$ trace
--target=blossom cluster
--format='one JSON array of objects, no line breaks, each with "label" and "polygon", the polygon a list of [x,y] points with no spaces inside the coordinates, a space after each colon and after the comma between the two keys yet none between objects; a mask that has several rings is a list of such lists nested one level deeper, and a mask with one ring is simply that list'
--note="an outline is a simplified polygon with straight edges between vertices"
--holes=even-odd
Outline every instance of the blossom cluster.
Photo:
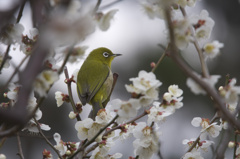
[{"label": "blossom cluster", "polygon": [[[167,91],[160,98],[159,91],[162,83],[153,72],[149,72],[141,70],[136,78],[130,78],[131,84],[125,84],[126,91],[132,95],[128,100],[115,99],[111,100],[105,108],[99,110],[97,114],[94,118],[89,118],[81,119],[79,115],[82,111],[82,106],[79,102],[75,103],[72,99],[72,95],[64,93],[60,91],[55,91],[55,97],[58,108],[65,102],[72,104],[74,110],[69,113],[69,119],[77,119],[75,126],[77,136],[79,140],[76,142],[64,142],[59,133],[55,133],[53,137],[56,143],[54,146],[50,144],[57,153],[59,158],[72,158],[77,154],[86,158],[95,159],[117,159],[123,156],[121,153],[113,153],[112,150],[117,140],[125,140],[131,137],[134,138],[132,144],[134,157],[129,156],[129,159],[149,159],[159,150],[160,124],[163,124],[167,117],[175,113],[175,111],[183,107],[183,90],[178,85],[174,84],[169,86]],[[40,30],[32,28],[26,32],[29,34],[24,34],[25,29],[23,25],[18,22],[14,19],[4,26],[0,33],[0,39],[1,45],[8,46],[13,46],[14,51],[18,49],[25,57],[22,62],[33,54],[38,45],[50,43],[49,48],[49,53],[42,63],[42,69],[36,77],[33,83],[33,87],[28,99],[27,108],[28,114],[31,118],[22,130],[34,133],[38,133],[42,134],[41,130],[49,131],[51,127],[38,121],[42,118],[42,113],[37,102],[37,97],[42,100],[47,96],[50,89],[54,83],[60,79],[60,75],[66,62],[73,63],[77,63],[85,58],[85,53],[89,46],[80,45],[88,36],[98,29],[102,31],[107,31],[114,17],[118,10],[114,9],[104,13],[99,11],[98,8],[86,7],[78,0],[71,0],[63,13],[60,1],[56,0],[49,0],[49,7],[54,9],[49,11],[45,26]],[[198,0],[141,0],[141,4],[145,12],[150,19],[157,18],[167,20],[166,8],[170,9],[171,13],[170,17],[172,24],[176,47],[182,51],[192,44],[199,45],[198,52],[203,55],[204,62],[208,59],[212,59],[218,56],[224,44],[216,40],[208,43],[215,23],[206,10],[202,10],[198,15],[187,16],[184,12],[184,7],[194,7]],[[201,127],[198,138],[185,139],[182,143],[188,148],[188,152],[183,155],[183,159],[195,158],[198,159],[203,159],[202,153],[209,151],[207,150],[215,143],[210,139],[218,137],[223,129],[228,129],[229,125],[225,118],[216,117],[211,120],[207,118],[198,117],[194,117],[191,123],[194,127]],[[226,109],[237,118],[238,114],[236,111],[239,100],[240,86],[236,86],[236,79],[232,78],[227,80],[226,84],[218,88],[218,93],[226,105]],[[7,101],[0,103],[1,109],[12,109],[18,100],[20,90],[23,89],[21,85],[9,79],[8,91],[3,94]],[[221,75],[213,75],[192,73],[198,78],[215,91],[215,87]],[[197,82],[188,77],[186,84],[194,94],[200,94],[205,95],[208,93]],[[5,69],[9,68],[11,56],[6,58],[2,50],[0,50],[0,64]],[[240,144],[236,142],[229,142],[229,147],[235,147],[235,157],[240,159]],[[63,81],[70,87],[71,82],[76,83],[78,70],[75,70],[70,79]],[[44,159],[52,159],[53,156],[50,151],[45,149],[42,153]],[[0,159],[6,159],[5,154],[0,154]],[[151,66],[156,67],[155,62]],[[81,154],[77,151],[83,150]],[[179,15],[179,11],[183,14]]]},{"label": "blossom cluster", "polygon": [[[71,0],[65,11],[64,11],[59,1],[49,0],[50,8],[48,15],[43,16],[45,25],[41,29],[35,28],[26,29],[27,27],[20,21],[22,14],[21,8],[19,11],[18,19],[10,19],[7,23],[3,22],[3,27],[0,32],[0,66],[1,64],[0,72],[4,69],[8,69],[11,64],[16,68],[6,85],[8,91],[3,94],[6,99],[5,102],[1,102],[0,105],[1,109],[6,109],[11,110],[15,105],[18,100],[19,90],[23,88],[18,82],[20,77],[16,77],[17,73],[21,74],[22,69],[25,69],[22,65],[26,64],[30,56],[38,56],[36,51],[39,46],[44,46],[47,44],[48,53],[42,62],[38,73],[32,85],[31,84],[32,91],[28,99],[28,103],[26,107],[27,111],[27,115],[31,118],[22,130],[34,133],[39,133],[39,129],[47,131],[51,129],[48,125],[39,122],[43,114],[39,107],[41,103],[47,96],[52,85],[59,80],[63,68],[66,62],[73,63],[83,60],[88,46],[75,45],[82,42],[98,28],[102,31],[107,31],[110,27],[112,21],[118,10],[117,9],[111,10],[105,13],[94,9],[93,7],[87,7],[78,0]],[[54,137],[57,143],[55,148],[59,150],[61,155],[65,157],[75,152],[78,147],[79,143],[67,142],[62,142],[59,134],[55,134]],[[56,92],[56,98],[59,98],[58,106],[62,105],[64,101],[69,102],[69,96],[60,92]],[[15,64],[14,62],[10,63],[10,59],[24,55],[24,56],[19,64]],[[44,150],[42,155],[46,158],[52,158],[51,152]],[[100,115],[96,121],[103,122],[98,124],[103,126],[104,122]],[[68,117],[75,118],[77,114],[71,112]],[[12,52],[17,52],[19,56],[16,55],[12,56]],[[0,154],[1,158],[6,158],[6,155]],[[38,23],[34,26],[39,27]],[[2,50],[6,47],[6,51]],[[36,72],[38,70],[32,70]]]},{"label": "blossom cluster", "polygon": [[[194,44],[194,46],[199,55],[202,68],[202,75],[194,72],[192,76],[196,77],[214,91],[216,90],[215,86],[220,78],[220,75],[209,75],[207,68],[206,61],[209,59],[213,59],[219,55],[220,51],[225,45],[216,40],[209,42],[213,28],[215,24],[214,20],[209,15],[208,11],[203,10],[197,15],[192,15],[188,16],[185,9],[187,7],[194,7],[198,0],[172,0],[168,1],[162,0],[157,1],[155,0],[141,0],[141,4],[149,19],[159,18],[172,23],[169,29],[173,32],[175,40],[175,44],[178,49],[182,51],[187,48],[190,44]],[[222,129],[228,129],[228,122],[221,118],[219,114],[215,114],[219,116],[217,116],[211,120],[206,118],[196,117],[191,122],[194,127],[202,127],[199,138],[196,139],[184,140],[183,144],[188,146],[189,151],[183,156],[184,159],[193,158],[203,159],[201,152],[201,150],[207,151],[208,147],[212,145],[214,142],[210,140],[206,140],[207,136],[215,138],[218,137]],[[228,111],[236,117],[238,116],[237,107],[239,101],[240,87],[236,85],[236,78],[230,79],[227,78],[225,86],[219,86],[218,93],[222,98],[227,109],[222,111]],[[163,95],[164,103],[155,103],[158,107],[153,107],[149,110],[155,114],[149,122],[150,123],[159,119],[160,121],[170,114],[172,113],[164,111],[164,104],[167,103],[169,97],[168,93]],[[206,95],[207,93],[196,81],[191,78],[187,78],[186,84],[195,95],[201,94]],[[236,152],[234,155],[236,158],[240,156],[239,147],[233,142],[230,147],[235,147]],[[169,18],[166,14],[168,9],[171,9],[171,14]],[[215,121],[219,119],[219,122]]]},{"label": "blossom cluster", "polygon": [[[122,154],[118,153],[113,154],[109,154],[110,149],[114,146],[114,141],[118,139],[123,140],[133,136],[135,139],[133,143],[134,155],[139,156],[140,159],[146,159],[151,158],[158,148],[158,140],[159,134],[154,130],[159,128],[158,125],[168,116],[174,113],[175,111],[183,106],[182,99],[182,95],[183,91],[176,85],[169,85],[168,92],[164,93],[163,98],[161,103],[155,101],[159,100],[159,87],[162,84],[152,72],[147,72],[143,70],[139,72],[138,77],[129,79],[133,84],[126,85],[126,89],[132,96],[129,100],[125,101],[119,99],[115,99],[108,103],[105,109],[101,109],[99,110],[95,119],[87,118],[76,122],[75,126],[78,138],[82,141],[86,140],[90,141],[94,139],[97,145],[92,152],[90,158],[109,158],[113,159],[122,157]],[[58,91],[55,94],[56,101],[58,106],[68,99],[66,94]],[[113,120],[114,116],[116,117],[115,126],[111,124],[97,136],[95,135],[102,130],[107,124]],[[138,116],[147,116],[147,122],[134,122]],[[61,146],[56,148],[61,152],[63,151],[63,147]],[[145,109],[142,115],[138,113],[144,108]],[[75,74],[73,74],[72,79],[74,79]],[[156,123],[156,127],[154,127],[154,123]],[[116,132],[114,127],[117,127]],[[64,154],[67,152],[64,149]],[[68,116],[72,119],[74,118]]]},{"label": "blossom cluster", "polygon": [[[38,108],[37,107],[37,100],[34,96],[34,93],[32,92],[29,97],[28,102],[27,108],[28,112],[28,114],[31,114],[35,112],[34,118],[37,120],[31,119],[22,130],[26,130],[33,133],[37,133],[39,132],[38,127],[36,122],[42,118],[42,111]],[[14,107],[14,106],[18,99],[18,95],[19,91],[21,88],[21,86],[17,84],[11,83],[10,83],[8,88],[9,90],[9,91],[4,93],[4,97],[5,97],[10,101],[6,103],[1,103],[0,107],[5,107],[3,108],[9,109],[10,107]],[[50,130],[50,127],[48,125],[41,123],[39,125],[41,129],[46,131]]]},{"label": "blossom cluster", "polygon": [[[215,23],[213,19],[210,16],[209,18],[209,14],[206,10],[202,10],[199,15],[193,15],[188,17],[186,16],[181,16],[178,14],[181,7],[194,7],[197,1],[198,0],[172,0],[168,1],[162,0],[158,1],[154,0],[142,0],[141,3],[148,17],[152,19],[156,17],[161,19],[165,19],[165,7],[172,6],[172,20],[174,31],[176,44],[178,48],[182,50],[186,48],[191,43],[195,41],[201,41],[209,39]],[[212,58],[216,57],[219,53],[221,48],[223,48],[224,44],[220,43],[219,41],[215,40],[215,41],[207,43],[205,43],[202,47],[204,54],[206,58]]]}]

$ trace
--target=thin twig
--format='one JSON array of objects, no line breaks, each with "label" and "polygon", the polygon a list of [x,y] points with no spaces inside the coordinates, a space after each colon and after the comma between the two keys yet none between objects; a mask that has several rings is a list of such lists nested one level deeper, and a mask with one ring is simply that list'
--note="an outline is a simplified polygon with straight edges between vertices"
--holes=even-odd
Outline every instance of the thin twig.
[{"label": "thin twig", "polygon": [[[20,131],[19,134],[20,137],[25,137],[30,138],[28,137],[33,138],[38,138],[43,139],[43,137],[39,134],[33,133],[29,133],[24,131]],[[53,136],[45,136],[49,139],[53,139]]]},{"label": "thin twig", "polygon": [[62,73],[67,62],[72,53],[73,53],[74,47],[76,43],[73,44],[69,47],[68,52],[59,70],[58,69],[58,74],[61,74]]},{"label": "thin twig", "polygon": [[[11,45],[12,44],[8,45],[7,49],[4,55],[3,60],[0,66],[0,74],[1,72],[1,71],[4,65],[9,57],[9,53]],[[20,23],[19,22],[22,16],[23,11],[26,1],[24,1],[21,6],[20,8],[16,22],[16,23]]]},{"label": "thin twig", "polygon": [[21,142],[20,137],[18,132],[17,134],[18,148],[18,152],[19,150],[18,155],[19,155],[21,159],[24,159],[24,155],[23,154]]},{"label": "thin twig", "polygon": [[166,49],[159,59],[155,66],[152,68],[151,72],[153,72],[154,73],[157,68],[162,61],[166,55],[167,49]]},{"label": "thin twig", "polygon": [[19,23],[21,19],[24,8],[26,1],[27,0],[25,0],[21,6],[19,10],[18,16],[16,22],[17,23]]},{"label": "thin twig", "polygon": [[219,142],[218,147],[216,151],[216,153],[214,153],[214,159],[224,158],[224,154],[227,148],[228,148],[228,144],[230,137],[230,135],[232,131],[232,127],[229,128],[225,131],[223,132],[225,132],[222,138],[221,137],[222,141],[223,142]]},{"label": "thin twig", "polygon": [[35,117],[33,118],[37,126],[38,130],[40,134],[45,140],[50,147],[54,150],[60,159],[63,159],[59,152],[52,144],[44,134],[41,129],[40,126],[39,122],[37,121]]},{"label": "thin twig", "polygon": [[[194,38],[193,43],[198,53],[201,65],[202,73],[203,77],[208,78],[209,78],[209,71],[205,60],[204,59],[203,53],[201,48],[200,47],[195,35],[194,34],[193,28],[191,26],[190,31],[191,29],[191,33],[193,37]],[[180,9],[184,17],[187,18],[187,14],[186,13],[185,8],[184,8],[180,6]]]},{"label": "thin twig", "polygon": [[86,155],[92,151],[99,146],[99,143],[97,143],[92,146],[92,147],[85,151],[84,156],[83,154],[83,158],[87,156]]},{"label": "thin twig", "polygon": [[8,46],[5,53],[2,61],[0,67],[0,73],[1,75],[1,71],[3,67],[7,61],[9,57],[9,53],[11,45],[8,45]]},{"label": "thin twig", "polygon": [[7,87],[12,80],[15,75],[19,70],[19,69],[25,61],[29,56],[30,55],[26,55],[22,60],[20,63],[15,69],[13,73],[5,85],[4,89]]},{"label": "thin twig", "polygon": [[102,1],[103,0],[97,0],[97,3],[94,9],[93,14],[96,13]]},{"label": "thin twig", "polygon": [[[191,152],[193,148],[197,145],[198,142],[199,144],[200,138],[200,137],[201,133],[191,146],[188,150],[187,152]],[[211,120],[209,124],[211,125],[214,121],[215,123],[215,119],[216,120],[219,118],[217,112]]]},{"label": "thin twig", "polygon": [[237,145],[238,135],[239,134],[235,133],[234,143],[235,143],[234,149],[233,158],[234,159],[236,158],[236,154],[238,143]]},{"label": "thin twig", "polygon": [[[68,82],[67,83],[68,93],[71,105],[74,111],[75,114],[76,112],[76,117],[78,121],[82,121],[81,120],[78,110],[77,111],[76,106],[72,95],[71,82],[72,81]],[[69,76],[68,71],[66,65],[64,68],[64,73],[67,80],[69,79]]]},{"label": "thin twig", "polygon": [[[125,124],[129,124],[134,122],[139,119],[148,114],[147,111],[144,111],[143,113],[131,120],[125,123]],[[121,125],[119,125],[111,129],[106,131],[103,135],[103,137],[107,135],[113,131],[118,130],[116,129],[121,129]]]},{"label": "thin twig", "polygon": [[13,135],[22,128],[21,127],[20,125],[16,125],[12,127],[7,129],[7,130],[0,131],[0,137],[4,137]]},{"label": "thin twig", "polygon": [[73,154],[71,154],[73,155],[69,157],[69,159],[73,159],[74,156],[78,154],[78,153],[82,151],[88,146],[93,143],[96,139],[102,132],[106,130],[106,128],[110,126],[111,124],[115,122],[115,120],[120,116],[116,115],[107,125],[100,129],[96,135],[90,140],[84,144]]},{"label": "thin twig", "polygon": [[160,141],[158,141],[158,150],[157,154],[159,158],[159,159],[163,159],[160,149],[161,143],[160,145]]},{"label": "thin twig", "polygon": [[111,7],[116,4],[123,1],[124,0],[117,0],[113,1],[106,5],[100,7],[101,10],[104,10]]},{"label": "thin twig", "polygon": [[1,139],[0,144],[0,150],[1,148],[4,144],[7,138],[8,137],[5,137]]}]

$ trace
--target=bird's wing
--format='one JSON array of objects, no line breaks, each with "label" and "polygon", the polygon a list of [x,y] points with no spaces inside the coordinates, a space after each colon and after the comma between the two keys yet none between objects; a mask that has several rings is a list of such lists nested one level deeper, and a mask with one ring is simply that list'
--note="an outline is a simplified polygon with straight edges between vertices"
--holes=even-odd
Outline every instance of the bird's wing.
[{"label": "bird's wing", "polygon": [[[81,68],[78,74],[77,85],[77,87],[78,95],[83,105],[84,105],[89,102],[92,98],[98,91],[101,87],[109,75],[109,70],[108,66],[96,61],[88,61],[88,64],[86,65],[83,64],[82,67],[84,68]],[[83,71],[81,70],[84,70],[84,74],[82,77]],[[79,81],[81,81],[81,85],[80,83]]]}]

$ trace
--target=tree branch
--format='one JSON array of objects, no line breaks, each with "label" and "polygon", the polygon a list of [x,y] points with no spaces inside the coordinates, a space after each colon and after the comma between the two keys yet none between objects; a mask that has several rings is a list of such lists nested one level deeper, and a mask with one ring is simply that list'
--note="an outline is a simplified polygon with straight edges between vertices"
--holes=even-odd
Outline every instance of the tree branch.
[{"label": "tree branch", "polygon": [[50,147],[54,150],[60,159],[63,159],[59,152],[52,144],[44,134],[41,129],[40,126],[39,122],[37,121],[35,117],[33,118],[35,122],[37,125],[38,130],[40,134],[45,140]]},{"label": "tree branch", "polygon": [[172,59],[187,76],[191,78],[201,86],[208,94],[214,101],[217,105],[222,114],[223,118],[227,120],[230,123],[235,126],[240,130],[240,124],[231,113],[227,110],[222,98],[218,95],[217,91],[211,87],[209,87],[208,83],[207,83],[197,76],[183,61],[179,56],[178,54],[178,50],[175,43],[175,39],[174,30],[171,19],[171,12],[169,8],[167,8],[165,9],[167,21],[167,25],[169,29],[170,39],[170,56]]},{"label": "tree branch", "polygon": [[[72,81],[69,81],[65,84],[67,84],[68,92],[69,97],[71,105],[74,111],[74,113],[78,114],[76,116],[76,117],[78,121],[81,121],[81,118],[77,109],[76,110],[76,106],[72,95],[71,82]],[[64,72],[65,76],[67,80],[69,80],[69,76],[68,71],[66,66],[65,65]]]},{"label": "tree branch", "polygon": [[20,137],[18,133],[17,133],[18,147],[18,152],[19,150],[18,155],[19,155],[21,159],[24,159],[24,157],[22,149]]}]

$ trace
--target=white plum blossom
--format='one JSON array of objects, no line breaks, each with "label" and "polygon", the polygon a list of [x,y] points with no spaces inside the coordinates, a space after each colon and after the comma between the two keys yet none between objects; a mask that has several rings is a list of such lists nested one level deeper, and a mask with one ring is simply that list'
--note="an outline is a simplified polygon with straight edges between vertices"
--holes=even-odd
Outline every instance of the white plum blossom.
[{"label": "white plum blossom", "polygon": [[[72,63],[77,62],[79,62],[79,60],[83,59],[83,58],[85,54],[85,52],[88,48],[88,46],[80,46],[75,48],[74,48],[70,51],[72,51],[70,56],[68,60],[68,62]],[[69,48],[65,50],[64,51],[65,56],[67,53],[68,55],[69,49]],[[63,54],[62,56],[64,56]]]},{"label": "white plum blossom", "polygon": [[[190,140],[188,139],[184,139],[182,142],[183,145],[188,145],[186,147],[187,149],[191,147],[196,140],[196,138],[191,138]],[[192,151],[196,151],[197,149],[195,146],[193,150],[192,148]]]},{"label": "white plum blossom", "polygon": [[69,95],[63,93],[59,91],[58,91],[56,92],[55,93],[55,97],[57,104],[58,108],[59,107],[65,102],[69,102],[70,98],[69,100]]},{"label": "white plum blossom", "polygon": [[[5,53],[4,55],[4,53],[1,49],[0,52],[0,66],[3,62]],[[9,62],[10,60],[8,57],[3,66],[3,68],[9,68],[10,64]]]},{"label": "white plum blossom", "polygon": [[80,140],[84,140],[88,138],[89,134],[89,132],[88,132],[91,128],[93,125],[94,121],[92,119],[88,118],[85,119],[81,121],[79,121],[75,124],[75,128],[78,132],[78,133],[77,135]]},{"label": "white plum blossom", "polygon": [[211,43],[208,43],[204,45],[203,49],[206,57],[208,58],[212,58],[216,57],[219,53],[221,48],[225,47],[224,46],[224,44],[219,42],[219,41],[216,40]]},{"label": "white plum blossom", "polygon": [[111,101],[111,106],[107,107],[111,110],[109,111],[113,111],[115,112],[120,116],[117,118],[117,122],[120,123],[121,123],[130,119],[131,118],[135,117],[136,116],[138,111],[140,108],[140,104],[138,99],[135,99],[131,98],[127,101],[123,101],[119,99],[115,99]]},{"label": "white plum blossom", "polygon": [[57,63],[56,59],[52,57],[48,57],[48,58],[45,62],[46,67],[54,71],[58,71],[60,67],[60,66],[57,65],[56,63]]},{"label": "white plum blossom", "polygon": [[60,134],[57,133],[56,132],[53,136],[56,143],[56,145],[54,146],[59,152],[62,157],[65,153],[66,153],[67,149],[66,145],[64,145],[63,140],[62,142]]},{"label": "white plum blossom", "polygon": [[183,159],[205,159],[201,156],[200,152],[199,152],[193,151],[195,152],[187,152],[183,157]]},{"label": "white plum blossom", "polygon": [[[30,114],[32,113],[37,105],[37,99],[35,98],[33,93],[31,93],[29,98],[27,108]],[[37,127],[37,124],[34,119],[31,119],[27,124],[23,130],[28,130],[29,132],[38,133],[39,131]],[[40,120],[42,117],[42,111],[38,108],[35,113],[35,116],[34,116],[36,120]],[[40,128],[45,131],[48,131],[52,128],[48,127],[50,126],[42,123],[39,123]]]},{"label": "white plum blossom", "polygon": [[209,147],[213,144],[214,144],[214,142],[209,140],[203,140],[205,141],[201,141],[199,145],[199,146],[201,149],[202,150],[206,152],[207,152]]},{"label": "white plum blossom", "polygon": [[176,97],[180,97],[183,93],[183,91],[177,86],[179,85],[171,85],[168,87],[168,91],[172,96]]},{"label": "white plum blossom", "polygon": [[194,127],[198,127],[200,126],[202,127],[201,134],[201,139],[204,139],[205,138],[208,133],[210,136],[215,138],[216,137],[220,134],[220,132],[222,129],[222,127],[215,122],[214,123],[210,123],[209,119],[197,117],[195,117],[191,122],[191,123]]},{"label": "white plum blossom", "polygon": [[76,41],[81,42],[86,39],[87,36],[94,32],[96,27],[96,23],[94,19],[93,11],[93,7],[85,7],[80,4],[80,1],[73,0],[71,1],[70,1],[69,5],[65,12],[62,12],[61,8],[56,7],[54,12],[50,15],[50,22],[49,26],[42,36],[47,37],[45,38],[49,41],[54,42],[54,46],[58,47],[65,46],[69,46],[76,42]]},{"label": "white plum blossom", "polygon": [[116,13],[117,13],[118,9],[114,9],[104,14],[102,12],[96,13],[95,18],[99,28],[103,31],[107,31],[109,29],[110,25],[110,23]]},{"label": "white plum blossom", "polygon": [[111,121],[112,117],[110,114],[110,111],[107,109],[100,109],[98,112],[96,117],[95,118],[96,123],[100,124],[105,125],[109,123]]},{"label": "white plum blossom", "polygon": [[93,151],[91,156],[90,159],[117,159],[122,157],[122,154],[118,153],[112,154],[114,155],[109,155],[108,153],[111,148],[112,147],[114,146],[114,142],[110,139],[106,139],[108,140],[104,140],[100,142],[98,147],[93,150],[95,151]]},{"label": "white plum blossom", "polygon": [[134,149],[134,153],[135,155],[139,155],[139,159],[150,159],[155,152],[157,151],[158,147],[158,145],[157,134],[154,133],[152,127],[147,126],[145,122],[139,122],[135,128],[133,132],[133,134],[136,139],[133,143]]},{"label": "white plum blossom", "polygon": [[[38,130],[36,122],[32,119],[27,123],[27,124],[24,129],[21,130],[28,130],[30,132],[35,133],[39,133],[39,130]],[[39,123],[41,129],[45,131],[49,131],[51,129],[48,125],[41,123]]]},{"label": "white plum blossom", "polygon": [[188,44],[193,40],[191,31],[190,26],[191,25],[188,19],[186,18],[175,17],[173,20],[173,25],[175,37],[176,45],[180,50],[182,50],[186,48],[187,48]]},{"label": "white plum blossom", "polygon": [[[199,95],[197,94],[201,94],[205,95],[206,93],[206,91],[200,86],[191,78],[187,78],[186,85],[187,83],[187,85],[191,90],[194,94]],[[196,74],[200,79],[201,77],[203,81],[204,80],[209,86],[210,87],[214,88],[215,84],[219,81],[217,80],[222,76],[218,75],[212,75],[208,78],[202,78],[200,75]]]},{"label": "white plum blossom", "polygon": [[152,107],[151,107],[149,111],[147,123],[150,125],[153,122],[160,123],[158,122],[164,121],[165,117],[166,117],[172,114],[172,111],[170,111],[160,106],[160,103],[156,102],[154,102]]},{"label": "white plum blossom", "polygon": [[[105,110],[101,110],[100,113],[97,114],[100,115],[97,119],[97,121],[93,121],[92,119],[88,118],[85,119],[81,121],[78,121],[75,125],[75,129],[77,130],[78,134],[77,134],[79,139],[82,140],[88,139],[89,140],[93,138],[99,131],[99,130],[108,123],[105,121],[111,118],[103,111]],[[100,136],[95,140],[100,140],[101,138],[101,134]]]},{"label": "white plum blossom", "polygon": [[229,129],[228,128],[228,122],[224,120],[221,118],[220,119],[220,126],[225,130]]},{"label": "white plum blossom", "polygon": [[[37,105],[37,100],[34,96],[34,93],[32,92],[29,97],[28,102],[27,108],[30,114],[31,112],[32,114],[32,110],[33,112],[36,107]],[[42,113],[39,108],[38,108],[36,112],[35,117],[37,120],[40,120],[42,115]]]},{"label": "white plum blossom", "polygon": [[64,96],[62,92],[58,91],[56,92],[55,93],[55,97],[57,104],[58,108],[59,107],[64,103],[63,96]]},{"label": "white plum blossom", "polygon": [[29,55],[27,54],[31,54],[32,50],[34,46],[34,45],[36,42],[37,41],[39,32],[38,29],[34,28],[33,28],[29,30],[29,34],[22,37],[22,39],[20,43],[20,49],[23,53]]},{"label": "white plum blossom", "polygon": [[147,72],[143,70],[139,72],[138,77],[134,78],[130,78],[130,80],[134,84],[126,85],[125,86],[128,92],[132,93],[132,95],[138,97],[140,100],[141,105],[145,106],[149,106],[153,101],[158,99],[158,89],[162,84],[158,79],[157,81],[155,74],[151,72]]},{"label": "white plum blossom", "polygon": [[134,131],[136,125],[132,124],[123,124],[122,127],[121,131],[122,130],[121,132],[120,132],[118,137],[114,137],[116,138],[120,138],[120,140],[124,140],[132,136],[133,135],[133,131]]},{"label": "white plum blossom", "polygon": [[34,90],[42,97],[47,95],[47,92],[52,84],[59,79],[58,73],[55,71],[49,70],[45,70],[39,74],[36,79],[34,83]]},{"label": "white plum blossom", "polygon": [[18,94],[19,88],[20,90],[20,85],[12,83],[11,82],[8,86],[9,91],[6,93],[5,94],[6,97],[12,101],[12,104],[15,104],[17,100]]},{"label": "white plum blossom", "polygon": [[[214,144],[214,142],[209,140],[201,140],[203,141],[198,141],[196,145],[192,151],[190,152],[194,152],[195,150],[195,152],[200,150],[200,149],[206,152],[207,152],[209,147],[213,144]],[[196,140],[197,139],[193,138],[189,140],[188,139],[184,139],[182,143],[183,145],[187,145],[188,150],[193,144]]]},{"label": "white plum blossom", "polygon": [[60,134],[56,133],[55,132],[54,136],[53,136],[56,143],[57,144],[53,146],[59,151],[59,152],[61,156],[63,156],[68,155],[68,156],[75,152],[78,148],[80,144],[80,142],[63,142],[65,141],[61,140],[61,138]]},{"label": "white plum blossom", "polygon": [[67,11],[66,15],[67,13],[67,16],[76,16],[76,12],[77,14],[80,9],[81,9],[82,5],[80,1],[76,0],[71,0],[68,7]]},{"label": "white plum blossom", "polygon": [[146,0],[142,0],[141,3],[142,6],[144,11],[150,19],[154,19],[155,17],[158,18],[163,19],[165,18],[165,14],[163,6],[156,3],[152,1]]},{"label": "white plum blossom", "polygon": [[[9,87],[9,91],[6,93],[5,94],[6,97],[11,100],[12,106],[17,102],[18,98],[18,92],[21,87],[21,86],[16,84],[16,86],[14,83],[10,83],[8,89]],[[32,114],[35,109],[37,105],[37,100],[34,96],[34,94],[35,93],[31,92],[28,99],[28,103],[26,108],[27,108],[29,114]],[[34,133],[38,133],[39,131],[37,127],[37,124],[34,119],[31,119],[22,130],[27,130]],[[42,117],[42,111],[38,108],[36,111],[34,116],[36,120],[40,120]],[[50,130],[50,127],[48,125],[41,123],[39,124],[41,129],[46,131]]]},{"label": "white plum blossom", "polygon": [[200,15],[191,16],[190,18],[190,22],[193,26],[196,38],[199,40],[204,39],[208,39],[210,37],[213,27],[215,23],[213,19],[209,17],[209,13],[205,10],[202,10],[200,14]]},{"label": "white plum blossom", "polygon": [[240,86],[236,86],[236,82],[237,82],[235,78],[234,78],[232,79],[231,79],[227,85],[223,87],[220,87],[219,90],[221,96],[225,99],[226,103],[233,107],[235,107],[237,104],[239,100],[240,88]]},{"label": "white plum blossom", "polygon": [[168,90],[169,92],[164,93],[163,97],[163,101],[160,105],[162,106],[160,107],[163,107],[165,112],[171,113],[171,114],[175,112],[176,109],[180,109],[183,105],[182,101],[183,97],[181,96],[183,93],[183,92],[179,87],[178,89],[178,85],[170,85],[168,88]]},{"label": "white plum blossom", "polygon": [[[160,86],[161,86],[162,83],[158,80],[156,78],[155,74],[151,72],[147,72],[143,70],[139,72],[138,77],[134,78],[130,78],[130,82],[131,80],[133,83],[133,85],[126,85],[127,91],[131,93],[144,94],[142,95],[146,94],[147,91],[153,87],[156,88]],[[136,89],[133,89],[134,88]]]},{"label": "white plum blossom", "polygon": [[4,43],[4,44],[8,45],[20,42],[22,39],[22,34],[24,30],[24,26],[22,24],[18,23],[16,24],[9,24],[3,28],[0,34],[1,34],[0,38],[0,42]]}]

